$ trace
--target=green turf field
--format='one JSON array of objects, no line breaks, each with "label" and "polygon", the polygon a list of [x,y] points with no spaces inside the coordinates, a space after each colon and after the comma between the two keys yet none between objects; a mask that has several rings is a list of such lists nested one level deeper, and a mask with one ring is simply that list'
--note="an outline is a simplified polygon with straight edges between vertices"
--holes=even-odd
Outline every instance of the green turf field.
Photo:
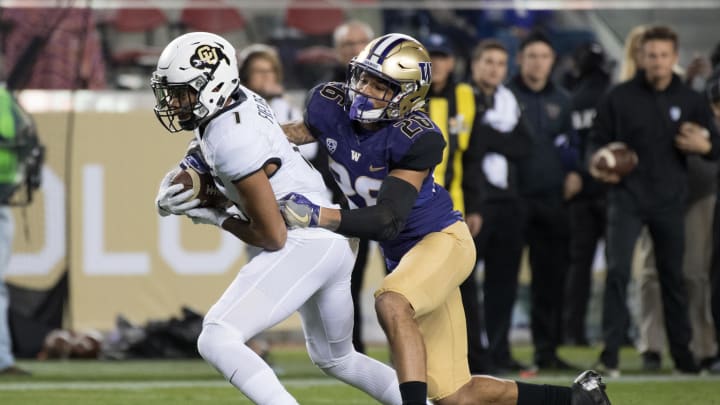
[{"label": "green turf field", "polygon": [[[201,361],[127,361],[123,362],[83,361],[24,361],[19,364],[34,373],[33,377],[3,377],[0,381],[0,405],[74,405],[97,404],[118,405],[149,404],[158,405],[205,404],[247,404],[251,403],[221,378],[213,369]],[[639,357],[633,349],[627,349],[622,354],[623,376],[618,380],[608,380],[608,392],[614,405],[662,405],[666,404],[697,405],[720,404],[720,376],[704,376],[690,377],[673,375],[668,367],[662,373],[650,375],[641,373]],[[327,377],[312,366],[302,347],[273,349],[272,361],[283,382],[302,404],[370,404],[374,402],[361,392]],[[597,356],[598,349],[565,348],[561,352],[562,356],[580,366],[588,367]],[[542,374],[527,381],[533,382],[569,385],[574,374]],[[515,355],[526,362],[530,359],[530,348],[524,347],[515,350]],[[370,354],[383,361],[387,361],[387,353],[381,349],[375,349]]]}]

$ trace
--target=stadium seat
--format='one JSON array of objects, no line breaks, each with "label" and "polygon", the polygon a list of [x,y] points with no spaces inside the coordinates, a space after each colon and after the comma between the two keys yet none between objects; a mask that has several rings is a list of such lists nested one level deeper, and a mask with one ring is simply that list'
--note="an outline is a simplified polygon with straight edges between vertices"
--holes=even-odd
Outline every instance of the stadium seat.
[{"label": "stadium seat", "polygon": [[[154,67],[161,52],[167,40],[167,36],[157,37],[162,29],[169,29],[168,18],[162,10],[155,8],[122,8],[111,14],[99,24],[103,39],[103,45],[108,62],[111,75],[117,80],[121,70],[138,70],[143,74],[148,74]],[[138,42],[137,35],[144,39]]]},{"label": "stadium seat", "polygon": [[192,0],[189,5],[181,11],[179,19],[178,26],[180,33],[195,31],[213,32],[224,37],[233,44],[236,48],[240,48],[248,43],[250,36],[248,32],[248,23],[243,15],[237,7],[233,7],[223,0]]},{"label": "stadium seat", "polygon": [[[287,26],[296,29],[305,35],[314,36],[330,35],[336,27],[343,23],[345,18],[344,11],[340,8],[332,7],[328,1],[328,8],[305,8],[302,6],[303,0],[294,0],[289,6],[286,13],[285,21]],[[312,3],[317,5],[317,2]]]},{"label": "stadium seat", "polygon": [[241,31],[245,29],[246,25],[246,20],[238,8],[229,6],[226,2],[219,0],[195,0],[190,3],[191,7],[187,7],[182,10],[180,17],[180,23],[183,28],[188,31],[203,31],[216,33],[221,35],[230,32]]}]

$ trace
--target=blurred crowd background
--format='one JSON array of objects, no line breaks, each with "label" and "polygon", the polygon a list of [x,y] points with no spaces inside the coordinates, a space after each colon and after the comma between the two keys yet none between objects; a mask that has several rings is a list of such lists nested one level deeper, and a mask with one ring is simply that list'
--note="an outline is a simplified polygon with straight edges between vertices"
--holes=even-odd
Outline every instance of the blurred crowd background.
[{"label": "blurred crowd background", "polygon": [[[503,240],[494,245],[508,272],[488,288],[483,260],[467,286],[475,312],[469,318],[471,341],[480,341],[474,371],[515,371],[531,367],[513,360],[502,340],[536,342],[536,366],[543,368],[572,368],[554,353],[558,345],[600,345],[603,336],[601,322],[605,272],[605,190],[591,187],[583,148],[599,101],[609,88],[635,76],[639,39],[645,27],[661,24],[672,28],[679,37],[677,75],[684,84],[706,97],[708,107],[720,98],[715,70],[720,63],[720,6],[706,3],[673,5],[660,1],[637,2],[637,7],[587,7],[586,2],[549,1],[546,8],[516,8],[516,2],[437,2],[418,9],[418,2],[370,0],[336,1],[253,1],[212,0],[124,2],[120,1],[0,1],[0,78],[35,120],[38,134],[48,150],[43,184],[34,205],[12,208],[16,226],[12,254],[7,270],[10,324],[16,356],[71,356],[74,350],[55,341],[91,341],[95,355],[81,345],[78,357],[95,357],[103,346],[105,358],[196,356],[193,340],[203,313],[249,255],[238,241],[211,233],[192,231],[176,219],[156,219],[151,201],[161,174],[181,158],[186,139],[169,139],[154,122],[149,79],[161,50],[173,37],[189,31],[210,31],[228,38],[238,50],[242,83],[267,98],[281,122],[301,118],[305,92],[322,81],[343,81],[348,61],[372,38],[390,32],[408,33],[424,43],[432,56],[435,82],[430,98],[445,100],[443,129],[451,133],[462,113],[462,98],[448,90],[463,84],[481,93],[483,79],[472,68],[485,49],[502,50],[508,59],[502,78],[523,107],[533,103],[567,117],[567,126],[546,135],[560,146],[559,134],[573,139],[586,188],[572,192],[564,178],[552,213],[542,212],[532,218],[508,215],[494,232]],[[657,315],[662,310],[649,237],[643,233],[637,248],[626,302],[631,315],[624,329],[624,344],[637,346],[648,370],[657,370],[663,354],[666,324]],[[701,302],[688,306],[695,339],[690,346],[699,365],[719,373],[717,337],[711,311],[711,256],[690,265],[698,268],[686,284],[699,287],[689,292]],[[365,241],[353,279],[357,310],[356,346],[384,342],[372,309],[372,290],[384,273],[375,245]],[[523,94],[522,53],[538,42],[551,49],[546,82],[564,102],[549,102],[555,93]],[[718,171],[716,165],[705,169],[692,197],[709,207],[700,219],[686,226],[686,237],[712,234]],[[461,183],[462,157],[453,155],[460,145],[454,145],[435,175],[449,189]],[[296,318],[276,328],[269,339],[277,341],[298,338],[299,324]],[[531,329],[532,312],[543,305],[543,315],[554,319],[548,332]],[[543,121],[524,110],[530,133],[546,131]],[[688,255],[711,255],[711,235],[691,241],[706,248]],[[520,188],[518,205],[533,200],[536,190]],[[325,163],[313,147],[302,151],[320,167]],[[525,246],[534,243],[541,257],[528,257]],[[542,169],[525,182],[544,183]],[[532,301],[548,294],[552,303]],[[488,347],[497,358],[486,359]],[[260,341],[258,351],[268,350]]]}]

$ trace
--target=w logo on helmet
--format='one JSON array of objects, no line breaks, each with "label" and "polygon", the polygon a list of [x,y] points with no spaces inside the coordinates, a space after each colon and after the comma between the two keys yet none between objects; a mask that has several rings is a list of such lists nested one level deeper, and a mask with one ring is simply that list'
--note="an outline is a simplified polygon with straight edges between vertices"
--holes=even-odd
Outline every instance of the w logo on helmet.
[{"label": "w logo on helmet", "polygon": [[421,82],[425,83],[429,83],[431,80],[431,67],[432,63],[430,62],[418,62],[419,67],[421,76]]}]

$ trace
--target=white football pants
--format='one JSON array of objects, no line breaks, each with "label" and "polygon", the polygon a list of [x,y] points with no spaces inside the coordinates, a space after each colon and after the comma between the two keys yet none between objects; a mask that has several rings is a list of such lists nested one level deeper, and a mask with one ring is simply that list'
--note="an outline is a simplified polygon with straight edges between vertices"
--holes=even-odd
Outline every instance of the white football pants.
[{"label": "white football pants", "polygon": [[203,358],[215,367],[236,387],[255,403],[273,405],[297,404],[296,400],[286,391],[268,365],[244,343],[252,337],[284,320],[296,311],[300,313],[308,352],[313,362],[326,373],[362,390],[383,404],[402,404],[395,370],[386,365],[354,351],[352,344],[353,309],[350,291],[350,277],[355,258],[356,243],[333,235],[326,238],[302,239],[289,237],[283,249],[273,252],[263,251],[242,268],[235,279],[206,315],[198,344],[199,351]]}]

